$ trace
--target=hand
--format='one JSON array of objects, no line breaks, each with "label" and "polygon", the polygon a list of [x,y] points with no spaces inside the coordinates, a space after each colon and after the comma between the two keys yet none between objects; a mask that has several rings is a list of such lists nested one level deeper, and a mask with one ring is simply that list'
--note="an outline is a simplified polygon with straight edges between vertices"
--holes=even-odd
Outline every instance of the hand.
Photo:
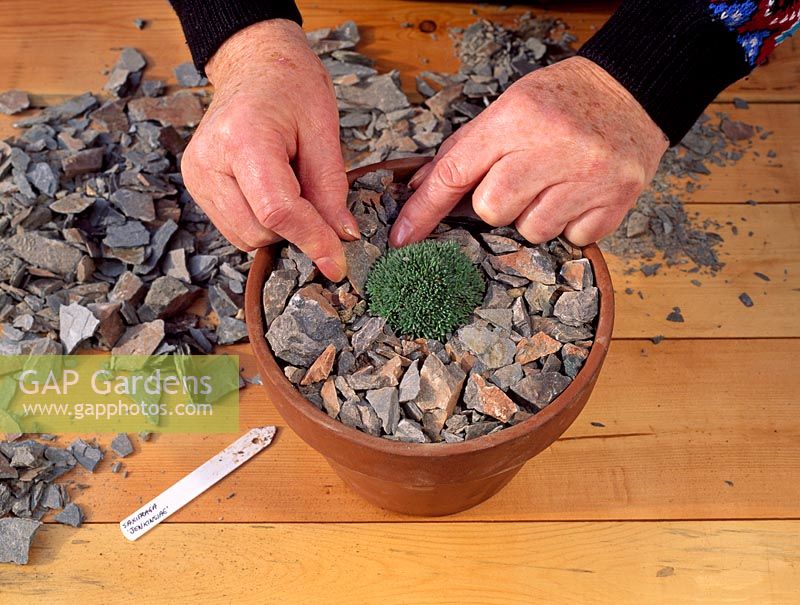
[{"label": "hand", "polygon": [[575,245],[587,245],[614,231],[652,178],[669,141],[631,94],[603,69],[587,59],[575,57],[534,72],[518,80],[488,108],[444,142],[433,161],[421,168],[409,183],[415,192],[401,211],[389,240],[396,247],[424,239],[465,194],[474,188],[473,209],[482,220],[496,227],[514,223],[521,234],[532,243],[540,243],[562,234]]},{"label": "hand", "polygon": [[213,100],[184,154],[181,168],[187,189],[224,236],[239,248],[249,251],[285,238],[305,252],[328,278],[337,281],[343,278],[347,267],[341,241],[358,239],[358,224],[346,206],[348,186],[339,144],[337,106],[330,78],[317,57],[311,50],[300,27],[289,20],[276,20],[258,23],[240,31],[223,44],[206,67],[208,78],[215,88]]}]

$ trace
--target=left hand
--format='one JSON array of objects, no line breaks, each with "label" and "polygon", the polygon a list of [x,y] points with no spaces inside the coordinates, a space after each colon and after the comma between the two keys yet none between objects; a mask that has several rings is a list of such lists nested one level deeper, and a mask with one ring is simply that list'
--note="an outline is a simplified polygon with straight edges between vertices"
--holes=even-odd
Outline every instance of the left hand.
[{"label": "left hand", "polygon": [[562,234],[575,245],[584,246],[616,230],[644,187],[650,182],[669,143],[664,134],[629,92],[601,67],[583,57],[574,57],[526,75],[515,83],[479,116],[446,139],[433,161],[421,168],[409,183],[415,192],[403,208],[391,232],[391,245],[400,246],[424,239],[466,194],[474,188],[473,207],[479,218],[496,227],[514,223],[521,234],[532,243],[542,243]]}]

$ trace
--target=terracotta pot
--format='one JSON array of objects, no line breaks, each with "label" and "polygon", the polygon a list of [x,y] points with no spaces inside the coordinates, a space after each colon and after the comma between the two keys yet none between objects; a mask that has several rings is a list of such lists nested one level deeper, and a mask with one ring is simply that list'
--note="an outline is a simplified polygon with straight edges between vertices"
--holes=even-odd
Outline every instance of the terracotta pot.
[{"label": "terracotta pot", "polygon": [[[269,398],[289,426],[308,444],[323,455],[337,473],[356,493],[379,507],[407,514],[433,516],[451,514],[477,505],[496,493],[513,478],[525,462],[553,443],[576,418],[589,398],[604,361],[611,338],[614,314],[613,290],[607,266],[598,247],[591,245],[582,251],[592,264],[600,295],[600,310],[595,342],[582,369],[567,389],[542,411],[520,424],[480,438],[458,443],[419,444],[396,442],[368,435],[331,418],[306,400],[285,377],[266,342],[261,298],[264,282],[272,269],[277,247],[259,249],[249,273],[246,290],[246,314],[250,342],[260,367],[263,385]],[[428,158],[412,158],[380,163],[348,173],[351,184],[358,176],[380,168],[393,169],[396,180],[408,179]]]}]

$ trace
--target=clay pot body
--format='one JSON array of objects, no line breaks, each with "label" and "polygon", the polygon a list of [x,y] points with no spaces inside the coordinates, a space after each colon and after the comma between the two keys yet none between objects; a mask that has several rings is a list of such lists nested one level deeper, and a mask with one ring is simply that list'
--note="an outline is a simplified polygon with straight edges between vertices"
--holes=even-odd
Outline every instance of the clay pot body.
[{"label": "clay pot body", "polygon": [[[451,514],[477,505],[496,493],[511,480],[527,460],[541,452],[558,438],[578,416],[590,396],[604,361],[611,338],[614,315],[613,289],[607,266],[598,247],[592,244],[582,251],[592,263],[596,284],[600,291],[600,311],[594,344],[583,367],[567,389],[543,410],[524,422],[483,437],[458,443],[421,444],[396,442],[368,435],[331,418],[306,400],[287,379],[273,356],[266,339],[261,299],[263,286],[272,269],[277,247],[261,249],[257,253],[247,279],[245,307],[250,342],[260,367],[263,385],[269,398],[288,425],[310,446],[322,454],[337,473],[356,493],[377,506],[406,514],[432,516]],[[347,173],[351,183],[365,173],[382,168],[393,170],[397,181],[409,178],[429,158],[411,158],[380,163]]]}]

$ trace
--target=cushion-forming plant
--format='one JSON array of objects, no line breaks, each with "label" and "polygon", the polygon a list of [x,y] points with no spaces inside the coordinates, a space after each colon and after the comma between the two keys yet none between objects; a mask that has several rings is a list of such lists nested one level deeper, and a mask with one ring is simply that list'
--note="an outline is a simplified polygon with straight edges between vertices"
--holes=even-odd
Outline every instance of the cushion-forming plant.
[{"label": "cushion-forming plant", "polygon": [[440,339],[467,322],[469,316],[482,301],[485,285],[481,273],[462,251],[456,242],[443,242],[428,240],[398,249],[391,250],[376,262],[370,273],[366,286],[371,314],[385,318],[390,326],[399,334],[432,339]]}]

